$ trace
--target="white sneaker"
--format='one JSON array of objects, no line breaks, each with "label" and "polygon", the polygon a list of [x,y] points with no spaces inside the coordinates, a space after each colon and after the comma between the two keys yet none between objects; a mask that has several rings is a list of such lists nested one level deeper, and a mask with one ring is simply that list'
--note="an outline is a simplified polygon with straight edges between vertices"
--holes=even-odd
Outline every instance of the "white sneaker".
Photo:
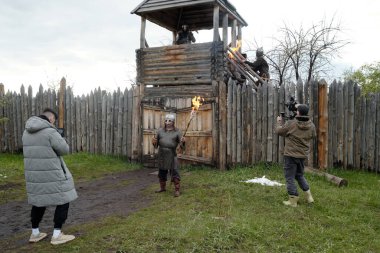
[{"label": "white sneaker", "polygon": [[52,237],[51,242],[51,244],[56,245],[65,243],[70,241],[76,238],[75,237],[74,235],[66,235],[61,232],[58,237],[54,238],[55,237]]},{"label": "white sneaker", "polygon": [[29,241],[30,243],[34,243],[39,241],[43,239],[48,235],[45,233],[40,232],[39,234],[35,235],[31,234]]}]

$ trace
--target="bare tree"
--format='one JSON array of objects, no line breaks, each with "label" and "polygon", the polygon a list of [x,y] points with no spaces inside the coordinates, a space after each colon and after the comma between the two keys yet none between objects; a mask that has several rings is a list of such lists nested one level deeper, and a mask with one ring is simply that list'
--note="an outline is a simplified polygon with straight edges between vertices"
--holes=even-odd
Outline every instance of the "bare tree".
[{"label": "bare tree", "polygon": [[326,20],[321,21],[319,25],[314,25],[307,31],[306,36],[308,44],[307,45],[307,64],[306,68],[307,74],[307,81],[310,81],[313,75],[319,75],[328,71],[331,64],[332,59],[339,55],[339,50],[346,45],[350,43],[345,40],[339,39],[339,35],[342,31],[340,24],[335,24],[333,17],[330,22],[327,23]]},{"label": "bare tree", "polygon": [[281,50],[280,50],[276,48],[269,51],[265,55],[268,60],[268,64],[272,67],[272,71],[271,79],[277,81],[279,86],[281,86],[290,74],[291,72],[290,66],[291,67],[290,61],[291,59],[289,55],[284,54],[283,55]]},{"label": "bare tree", "polygon": [[313,76],[319,76],[328,72],[331,68],[331,60],[337,56],[340,49],[349,43],[345,40],[339,39],[339,35],[342,31],[340,24],[336,24],[333,17],[328,23],[325,19],[316,25],[313,25],[309,28],[305,30],[301,25],[299,28],[291,28],[284,23],[284,27],[280,28],[280,36],[276,37],[277,45],[267,56],[271,63],[271,65],[278,73],[281,86],[284,75],[290,66],[288,66],[288,62],[290,62],[292,72],[293,70],[297,82],[302,75],[306,76],[306,80],[310,81]]}]

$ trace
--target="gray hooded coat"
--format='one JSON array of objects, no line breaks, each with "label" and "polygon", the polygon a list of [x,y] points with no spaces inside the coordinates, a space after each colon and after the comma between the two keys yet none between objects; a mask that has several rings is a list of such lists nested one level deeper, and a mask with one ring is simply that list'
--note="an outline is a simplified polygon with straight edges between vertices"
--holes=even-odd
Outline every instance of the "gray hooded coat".
[{"label": "gray hooded coat", "polygon": [[41,117],[33,116],[27,120],[24,133],[22,137],[23,147],[26,188],[29,204],[40,207],[54,205],[61,205],[75,200],[77,196],[72,176],[61,156],[68,154],[69,147],[64,138],[60,135],[55,127],[49,122]]}]

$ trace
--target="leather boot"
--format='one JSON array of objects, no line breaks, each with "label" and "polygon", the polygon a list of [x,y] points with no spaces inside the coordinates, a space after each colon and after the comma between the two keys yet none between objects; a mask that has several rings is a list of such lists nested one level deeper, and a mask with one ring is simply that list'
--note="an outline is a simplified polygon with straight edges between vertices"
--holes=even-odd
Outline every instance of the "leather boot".
[{"label": "leather boot", "polygon": [[310,191],[310,189],[307,191],[305,191],[306,197],[308,203],[313,203],[314,201],[314,200]]},{"label": "leather boot", "polygon": [[178,178],[174,178],[174,184],[175,188],[174,197],[176,197],[180,196],[180,180]]},{"label": "leather boot", "polygon": [[160,190],[156,190],[155,193],[159,193],[167,191],[166,190],[166,181],[161,180],[159,181],[160,185]]},{"label": "leather boot", "polygon": [[283,204],[289,206],[293,207],[297,207],[297,203],[299,198],[298,196],[290,195],[289,196],[289,200],[285,201],[283,201]]}]

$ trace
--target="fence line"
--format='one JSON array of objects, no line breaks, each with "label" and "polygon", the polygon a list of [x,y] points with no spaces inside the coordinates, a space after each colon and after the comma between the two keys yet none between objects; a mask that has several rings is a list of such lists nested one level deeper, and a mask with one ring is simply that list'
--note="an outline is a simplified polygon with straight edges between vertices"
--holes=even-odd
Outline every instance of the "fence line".
[{"label": "fence line", "polygon": [[[347,168],[357,168],[380,173],[380,94],[373,94],[368,97],[362,97],[360,87],[351,82],[334,82],[328,86],[323,80],[306,83],[288,84],[277,88],[269,83],[254,90],[251,85],[245,86],[237,85],[233,79],[227,83],[226,156],[227,164],[254,164],[261,161],[281,163],[283,158],[284,139],[275,134],[276,117],[283,111],[287,112],[286,103],[290,96],[294,96],[298,102],[310,104],[310,115],[317,128],[318,139],[313,142],[309,160],[313,166],[327,167],[340,166]],[[59,91],[45,90],[41,85],[35,97],[31,88],[22,86],[19,93],[11,92],[4,93],[4,86],[0,84],[0,102],[5,102],[4,106],[0,103],[0,118],[9,118],[0,124],[0,152],[16,152],[22,149],[22,135],[26,121],[30,116],[40,114],[45,107],[50,107],[56,111],[63,97],[65,106],[64,115],[65,134],[69,143],[71,152],[83,151],[98,154],[108,154],[124,156],[130,158],[137,156],[136,149],[139,145],[137,136],[140,132],[133,114],[134,110],[139,110],[138,87],[133,89],[117,90],[112,93],[96,89],[87,95],[74,96],[70,86]],[[59,95],[63,90],[64,96]]]}]

